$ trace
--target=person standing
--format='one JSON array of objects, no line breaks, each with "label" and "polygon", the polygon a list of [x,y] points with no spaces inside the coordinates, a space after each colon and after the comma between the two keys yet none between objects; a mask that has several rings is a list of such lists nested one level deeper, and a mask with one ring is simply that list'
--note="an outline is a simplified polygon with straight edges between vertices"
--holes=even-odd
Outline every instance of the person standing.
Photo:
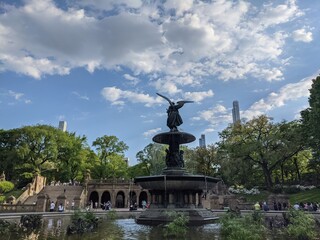
[{"label": "person standing", "polygon": [[50,212],[54,212],[55,207],[55,203],[52,201],[50,204]]},{"label": "person standing", "polygon": [[58,211],[61,212],[65,211],[64,210],[63,204],[61,202],[58,207]]}]

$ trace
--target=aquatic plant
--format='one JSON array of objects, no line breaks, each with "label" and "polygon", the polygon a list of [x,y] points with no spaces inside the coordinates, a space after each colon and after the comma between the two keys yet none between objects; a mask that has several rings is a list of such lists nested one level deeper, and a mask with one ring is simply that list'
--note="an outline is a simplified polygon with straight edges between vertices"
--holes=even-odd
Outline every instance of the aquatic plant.
[{"label": "aquatic plant", "polygon": [[187,225],[189,221],[189,217],[185,215],[185,214],[181,212],[171,211],[167,211],[166,214],[172,221],[165,226],[164,231],[164,236],[167,237],[171,236],[180,237],[184,237],[187,232]]}]

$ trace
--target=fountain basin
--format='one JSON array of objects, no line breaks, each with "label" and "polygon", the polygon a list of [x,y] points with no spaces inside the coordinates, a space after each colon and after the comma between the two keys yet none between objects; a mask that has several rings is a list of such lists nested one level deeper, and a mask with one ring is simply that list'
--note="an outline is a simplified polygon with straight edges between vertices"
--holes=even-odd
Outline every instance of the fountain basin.
[{"label": "fountain basin", "polygon": [[166,189],[167,190],[173,190],[177,189],[182,190],[203,190],[212,189],[215,185],[220,179],[202,175],[156,175],[152,176],[135,177],[135,183],[139,184],[143,189],[162,190]]},{"label": "fountain basin", "polygon": [[158,134],[153,137],[153,141],[159,143],[163,144],[167,144],[169,145],[173,143],[177,143],[182,144],[189,143],[195,141],[196,137],[191,134],[184,132],[174,131],[170,131],[172,132],[166,132]]}]

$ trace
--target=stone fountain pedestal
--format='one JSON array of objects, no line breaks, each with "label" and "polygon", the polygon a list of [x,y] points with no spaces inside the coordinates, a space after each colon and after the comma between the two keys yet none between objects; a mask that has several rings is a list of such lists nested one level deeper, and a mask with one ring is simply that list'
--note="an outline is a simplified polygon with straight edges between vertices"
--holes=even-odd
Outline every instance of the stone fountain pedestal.
[{"label": "stone fountain pedestal", "polygon": [[195,137],[189,133],[181,132],[176,130],[159,134],[153,137],[153,141],[158,143],[170,145],[168,146],[166,158],[166,166],[161,175],[136,177],[134,181],[144,189],[148,190],[151,196],[150,207],[144,211],[135,219],[138,224],[153,225],[164,224],[172,221],[167,214],[168,211],[180,212],[189,217],[189,225],[201,225],[214,222],[219,218],[209,210],[203,208],[202,201],[209,189],[212,189],[220,179],[202,175],[189,174],[184,168],[183,151],[180,150],[180,144],[190,143],[194,141]]}]

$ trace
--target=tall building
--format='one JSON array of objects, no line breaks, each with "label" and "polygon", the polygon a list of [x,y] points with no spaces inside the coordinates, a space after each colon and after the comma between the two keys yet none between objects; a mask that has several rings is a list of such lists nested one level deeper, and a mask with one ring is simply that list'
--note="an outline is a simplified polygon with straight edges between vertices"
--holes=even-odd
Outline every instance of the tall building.
[{"label": "tall building", "polygon": [[205,136],[205,134],[201,134],[201,137],[199,139],[199,147],[206,147]]},{"label": "tall building", "polygon": [[240,115],[239,106],[239,102],[237,101],[233,101],[232,115],[233,119],[233,121],[234,125],[236,122],[240,121]]},{"label": "tall building", "polygon": [[59,127],[58,128],[64,132],[67,130],[67,122],[65,121],[59,121]]}]

